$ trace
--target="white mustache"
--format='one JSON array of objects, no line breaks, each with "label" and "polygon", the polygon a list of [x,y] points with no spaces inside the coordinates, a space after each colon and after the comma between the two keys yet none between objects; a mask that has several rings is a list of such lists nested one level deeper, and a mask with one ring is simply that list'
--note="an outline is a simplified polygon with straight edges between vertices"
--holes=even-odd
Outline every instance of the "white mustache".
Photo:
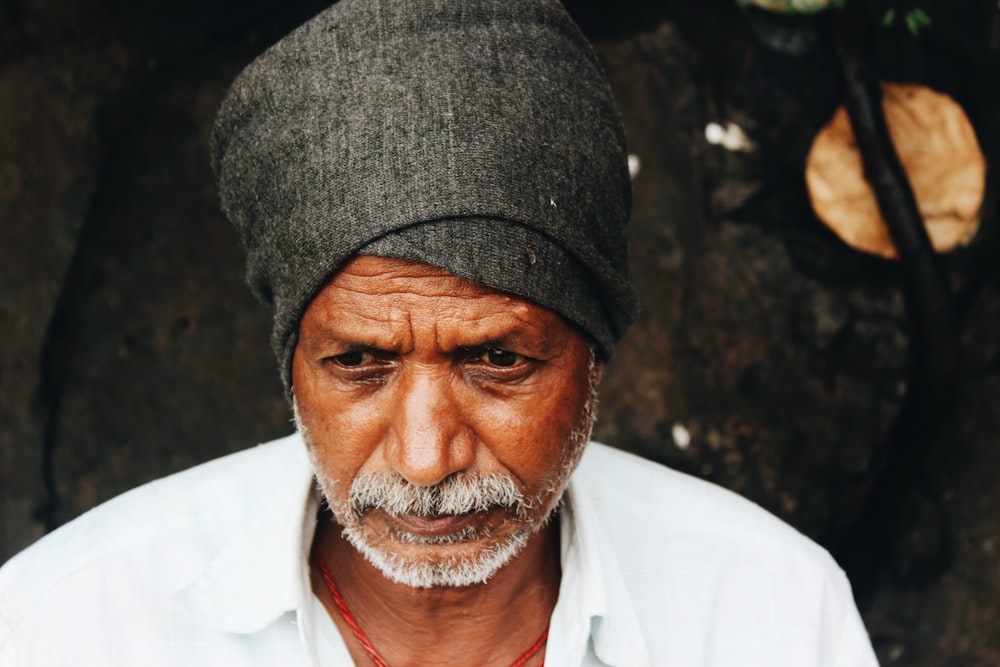
[{"label": "white mustache", "polygon": [[399,475],[362,473],[352,482],[349,493],[349,502],[357,518],[374,509],[380,509],[392,515],[414,515],[427,518],[449,515],[456,515],[501,508],[511,510],[520,518],[531,508],[511,477],[498,473],[484,475],[450,477],[433,486],[415,486]]}]

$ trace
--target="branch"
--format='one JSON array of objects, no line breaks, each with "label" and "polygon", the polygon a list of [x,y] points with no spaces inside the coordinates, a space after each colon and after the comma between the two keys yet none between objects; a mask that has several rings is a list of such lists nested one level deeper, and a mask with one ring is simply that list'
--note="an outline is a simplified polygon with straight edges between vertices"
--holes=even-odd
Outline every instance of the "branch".
[{"label": "branch", "polygon": [[944,406],[952,395],[956,380],[958,352],[957,324],[951,294],[929,239],[909,182],[890,139],[882,107],[881,89],[868,70],[856,47],[847,40],[844,29],[837,30],[837,51],[845,85],[845,104],[862,159],[866,176],[873,188],[881,212],[899,252],[904,268],[907,305],[913,321],[915,386],[911,387],[922,394],[924,408],[937,412],[935,406]]}]

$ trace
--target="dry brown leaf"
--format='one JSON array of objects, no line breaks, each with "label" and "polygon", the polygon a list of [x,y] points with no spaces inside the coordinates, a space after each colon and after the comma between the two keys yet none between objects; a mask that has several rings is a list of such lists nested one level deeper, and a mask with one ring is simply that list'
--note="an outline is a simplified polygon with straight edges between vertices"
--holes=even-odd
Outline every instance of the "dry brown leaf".
[{"label": "dry brown leaf", "polygon": [[[985,185],[985,161],[973,129],[961,107],[949,97],[922,86],[883,83],[883,107],[890,136],[909,179],[933,247],[940,253],[970,242],[977,232]],[[898,254],[879,211],[873,190],[864,176],[861,159],[845,108],[840,106],[831,120],[816,136],[807,160],[806,179],[811,201],[818,217],[849,245],[860,250],[895,260]]]}]

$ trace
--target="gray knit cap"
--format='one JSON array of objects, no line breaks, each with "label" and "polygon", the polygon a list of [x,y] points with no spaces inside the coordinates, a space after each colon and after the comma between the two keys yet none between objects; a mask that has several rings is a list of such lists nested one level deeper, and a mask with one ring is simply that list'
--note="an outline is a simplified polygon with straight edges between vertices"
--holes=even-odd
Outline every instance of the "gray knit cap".
[{"label": "gray knit cap", "polygon": [[272,344],[288,391],[299,320],[312,297],[345,260],[359,253],[403,258],[430,264],[472,281],[528,298],[561,314],[590,335],[607,356],[635,316],[636,299],[626,277],[627,251],[626,224],[632,202],[623,132],[611,94],[593,52],[562,6],[554,0],[341,0],[272,46],[237,77],[220,109],[212,139],[212,161],[224,210],[237,228],[248,255],[248,280],[253,292],[274,310]]}]

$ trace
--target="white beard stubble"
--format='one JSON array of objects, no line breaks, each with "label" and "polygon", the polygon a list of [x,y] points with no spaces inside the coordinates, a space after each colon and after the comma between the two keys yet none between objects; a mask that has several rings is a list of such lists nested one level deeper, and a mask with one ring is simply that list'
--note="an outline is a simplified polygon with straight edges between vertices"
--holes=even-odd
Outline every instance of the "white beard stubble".
[{"label": "white beard stubble", "polygon": [[[521,553],[532,536],[546,525],[555,514],[570,478],[584,452],[596,418],[597,398],[594,356],[592,352],[590,368],[588,397],[558,461],[547,482],[535,497],[526,499],[511,476],[498,473],[482,476],[458,475],[450,477],[433,486],[422,487],[413,485],[400,476],[391,474],[361,474],[353,481],[346,501],[338,498],[336,482],[325,473],[308,430],[301,420],[293,398],[295,423],[306,444],[320,491],[347,541],[391,581],[416,588],[461,587],[484,583]],[[393,515],[414,514],[420,516],[455,515],[500,508],[510,514],[517,527],[503,538],[494,538],[471,527],[454,534],[425,538],[402,532],[392,535],[396,540],[413,544],[454,544],[478,539],[488,544],[478,552],[469,556],[428,557],[424,559],[405,557],[370,541],[361,523],[364,513],[377,508]]]}]

